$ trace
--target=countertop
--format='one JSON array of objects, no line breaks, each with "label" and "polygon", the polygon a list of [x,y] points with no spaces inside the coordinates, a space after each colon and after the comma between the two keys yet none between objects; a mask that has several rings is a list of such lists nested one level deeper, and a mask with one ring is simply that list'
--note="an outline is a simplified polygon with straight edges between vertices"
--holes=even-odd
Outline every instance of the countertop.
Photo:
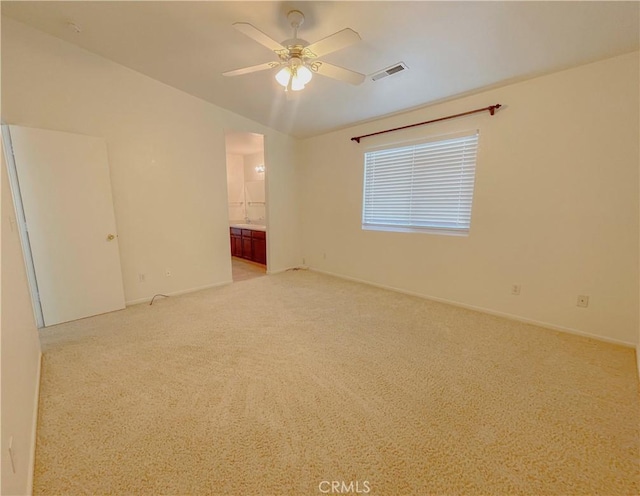
[{"label": "countertop", "polygon": [[266,232],[266,227],[265,225],[255,224],[246,224],[234,223],[229,225],[231,226],[229,227],[244,229],[248,229],[258,231]]}]

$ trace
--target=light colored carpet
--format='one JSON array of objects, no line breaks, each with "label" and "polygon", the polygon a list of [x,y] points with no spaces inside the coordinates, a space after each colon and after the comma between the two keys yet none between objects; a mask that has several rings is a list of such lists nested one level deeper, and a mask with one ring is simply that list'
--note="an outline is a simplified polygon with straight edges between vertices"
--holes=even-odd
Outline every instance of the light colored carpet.
[{"label": "light colored carpet", "polygon": [[306,271],[295,271],[246,281],[54,327],[42,332],[44,354],[38,431],[35,494],[131,494],[320,495],[335,480],[375,495],[583,495],[636,495],[639,491],[638,389],[633,350],[399,294]]}]

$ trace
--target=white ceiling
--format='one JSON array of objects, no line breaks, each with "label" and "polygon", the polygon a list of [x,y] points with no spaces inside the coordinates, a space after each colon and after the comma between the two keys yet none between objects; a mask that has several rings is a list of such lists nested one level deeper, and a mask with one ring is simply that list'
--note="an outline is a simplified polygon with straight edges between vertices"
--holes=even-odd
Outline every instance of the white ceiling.
[{"label": "white ceiling", "polygon": [[[639,2],[320,2],[194,2],[180,1],[100,2],[86,1],[58,2],[2,2],[2,13],[217,105],[294,136],[307,137],[380,116],[422,106],[484,88],[551,72],[639,49]],[[348,26],[359,33],[363,41],[322,58],[328,62],[369,75],[403,60],[410,70],[375,82],[368,79],[358,87],[317,75],[294,100],[288,102],[270,70],[231,78],[222,77],[221,72],[274,60],[272,52],[234,29],[233,22],[249,22],[280,42],[292,36],[285,14],[294,7],[303,11],[307,18],[298,35],[312,43]],[[73,21],[83,30],[79,34],[68,28],[67,21]]]}]

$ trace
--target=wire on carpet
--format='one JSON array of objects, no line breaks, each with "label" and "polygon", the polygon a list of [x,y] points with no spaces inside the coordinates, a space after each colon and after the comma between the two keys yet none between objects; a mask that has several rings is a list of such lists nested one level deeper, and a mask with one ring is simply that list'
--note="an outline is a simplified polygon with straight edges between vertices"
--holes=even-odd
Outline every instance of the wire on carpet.
[{"label": "wire on carpet", "polygon": [[153,305],[153,303],[156,297],[160,296],[163,297],[167,298],[170,296],[162,294],[157,294],[155,295],[154,295],[150,303],[150,305]]}]

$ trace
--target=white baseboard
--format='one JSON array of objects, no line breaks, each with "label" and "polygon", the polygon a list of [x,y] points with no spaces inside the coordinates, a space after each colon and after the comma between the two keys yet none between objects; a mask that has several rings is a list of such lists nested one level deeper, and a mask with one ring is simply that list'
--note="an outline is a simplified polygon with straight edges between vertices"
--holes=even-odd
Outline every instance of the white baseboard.
[{"label": "white baseboard", "polygon": [[29,466],[28,477],[27,494],[30,496],[33,492],[33,486],[35,471],[37,431],[37,426],[39,407],[39,400],[41,377],[42,359],[43,355],[41,351],[39,354],[36,376],[36,387],[34,397],[34,404],[32,424],[31,441]]},{"label": "white baseboard", "polygon": [[[203,290],[227,285],[232,283],[234,281],[230,280],[222,282],[203,286],[194,288],[187,289],[173,292],[163,293],[167,296],[176,296],[195,292]],[[143,303],[147,303],[152,300],[153,296],[148,296],[150,297],[146,297],[134,300],[125,301],[125,306],[130,306]]]},{"label": "white baseboard", "polygon": [[308,268],[307,266],[301,265],[300,266],[296,266],[282,269],[272,270],[274,271],[268,270],[267,271],[267,275],[273,275],[285,272],[287,271],[299,269],[300,270],[307,270]]},{"label": "white baseboard", "polygon": [[266,274],[269,275],[273,275],[285,272],[290,269],[285,269],[287,268],[283,269],[271,270],[267,269]]},{"label": "white baseboard", "polygon": [[[452,300],[436,297],[377,283],[314,268],[309,270],[316,272],[355,282],[357,282],[384,289],[425,299],[468,309],[525,323],[530,324],[549,329],[581,336],[601,341],[634,348],[637,344],[624,341],[592,334],[576,329],[555,325],[550,323],[527,318],[512,314],[493,310],[488,308],[475,306]],[[639,371],[640,369],[640,360],[639,362]]]}]

